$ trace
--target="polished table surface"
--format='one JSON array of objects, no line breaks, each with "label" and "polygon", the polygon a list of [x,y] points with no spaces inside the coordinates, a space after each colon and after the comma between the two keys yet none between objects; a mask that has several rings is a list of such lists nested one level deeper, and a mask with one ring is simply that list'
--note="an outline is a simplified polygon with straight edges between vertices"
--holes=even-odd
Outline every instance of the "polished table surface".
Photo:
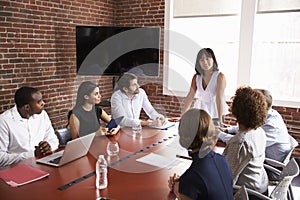
[{"label": "polished table surface", "polygon": [[[169,176],[175,172],[179,174],[183,173],[189,166],[192,161],[182,159],[180,164],[170,169],[156,167],[135,161],[136,159],[144,156],[152,152],[165,156],[174,158],[179,151],[171,144],[178,143],[177,126],[164,130],[143,128],[141,135],[136,135],[131,132],[131,129],[123,129],[116,135],[111,137],[101,136],[95,136],[88,154],[83,157],[58,168],[35,163],[35,158],[28,159],[21,162],[30,165],[50,173],[49,177],[15,188],[8,185],[2,180],[0,180],[0,200],[13,199],[45,199],[96,199],[100,197],[105,197],[111,199],[133,199],[157,199],[161,200],[174,198],[173,194],[169,192],[168,184],[167,183]],[[105,154],[108,163],[112,165],[108,170],[108,187],[99,191],[95,187],[95,174],[63,190],[59,190],[58,188],[89,174],[94,173],[96,160],[99,154]],[[109,140],[118,141],[120,148],[118,156],[111,157],[106,154],[106,145]],[[1,171],[8,168],[0,168]]]}]

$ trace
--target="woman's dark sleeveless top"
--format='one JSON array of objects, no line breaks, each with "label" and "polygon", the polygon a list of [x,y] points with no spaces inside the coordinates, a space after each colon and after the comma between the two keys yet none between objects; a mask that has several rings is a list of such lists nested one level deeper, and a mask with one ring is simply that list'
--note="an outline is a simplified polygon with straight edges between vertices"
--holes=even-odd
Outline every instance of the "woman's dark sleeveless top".
[{"label": "woman's dark sleeveless top", "polygon": [[79,127],[79,136],[81,137],[97,131],[100,127],[100,123],[99,119],[101,118],[102,110],[99,106],[93,106],[91,111],[87,111],[85,110],[80,106],[81,107],[74,108],[73,111],[74,115],[78,118],[80,124]]}]

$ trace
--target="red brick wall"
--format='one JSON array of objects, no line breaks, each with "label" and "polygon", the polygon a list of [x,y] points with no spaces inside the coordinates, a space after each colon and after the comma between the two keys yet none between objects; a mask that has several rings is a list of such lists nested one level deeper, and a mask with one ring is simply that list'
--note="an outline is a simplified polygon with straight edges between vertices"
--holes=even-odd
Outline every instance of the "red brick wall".
[{"label": "red brick wall", "polygon": [[116,24],[120,25],[129,26],[159,26],[163,28],[164,26],[164,11],[165,5],[164,0],[116,0],[115,14],[116,20]]},{"label": "red brick wall", "polygon": [[[75,25],[93,25],[97,26],[104,25],[135,26],[159,26],[163,31],[164,25],[164,0],[71,0],[55,0],[51,1],[45,0],[20,0],[16,1],[0,0],[0,113],[14,105],[13,96],[16,89],[23,85],[31,85],[42,90],[45,99],[47,104],[46,107],[55,128],[61,127],[66,124],[66,117],[68,110],[72,108],[77,89],[76,72],[75,37]],[[161,67],[159,77],[144,79],[140,79],[141,86],[147,91],[150,101],[162,112],[169,116],[179,116],[182,104],[182,98],[168,96],[162,95],[163,85],[163,72]],[[289,128],[291,134],[300,141],[299,134],[300,130],[300,108],[295,108],[275,107],[283,116]],[[110,98],[112,90],[112,77],[93,77],[100,85],[100,90],[104,99]],[[161,51],[161,57],[160,62],[163,63],[163,51]],[[161,44],[163,44],[163,34],[161,34]],[[300,158],[300,152],[298,148],[296,152]]]},{"label": "red brick wall", "polygon": [[[275,109],[283,116],[284,120],[287,125],[289,132],[298,142],[299,144],[300,140],[300,108],[296,108],[280,107],[275,107],[277,106],[273,107]],[[298,146],[295,150],[293,154],[293,156],[300,158],[300,146]]]},{"label": "red brick wall", "polygon": [[[114,24],[114,6],[115,2],[112,0],[83,1],[57,0],[50,1],[46,0],[20,0],[14,1],[0,0],[0,103],[0,113],[14,105],[13,96],[16,89],[24,85],[29,85],[41,89],[44,98],[47,104],[45,108],[48,112],[55,128],[66,125],[66,118],[68,110],[72,108],[73,99],[76,91],[76,66],[75,25],[110,25]],[[111,78],[102,78],[101,85],[106,87],[106,83],[111,84]],[[103,96],[112,94],[109,89],[109,92],[103,92]]]}]

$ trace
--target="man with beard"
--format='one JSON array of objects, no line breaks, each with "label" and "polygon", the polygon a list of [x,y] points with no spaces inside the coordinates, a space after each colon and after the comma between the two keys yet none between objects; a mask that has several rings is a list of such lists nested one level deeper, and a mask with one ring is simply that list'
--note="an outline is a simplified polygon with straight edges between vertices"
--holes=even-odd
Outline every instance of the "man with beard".
[{"label": "man with beard", "polygon": [[[111,98],[111,110],[113,118],[117,118],[123,116],[124,116],[123,120],[119,123],[121,127],[131,127],[139,125],[144,126],[161,126],[165,123],[165,119],[163,115],[159,114],[153,107],[150,102],[144,90],[140,87],[138,83],[137,78],[134,74],[128,73],[124,73],[122,77],[118,80],[118,90],[114,92]],[[140,113],[142,108],[148,116],[151,120],[151,121],[140,120]]]},{"label": "man with beard", "polygon": [[0,166],[7,166],[28,158],[41,155],[45,155],[50,153],[57,148],[59,143],[48,115],[44,109],[45,102],[43,101],[41,92],[38,89],[30,87],[21,87],[16,91],[14,99],[16,105],[12,108],[6,111],[0,115]]}]

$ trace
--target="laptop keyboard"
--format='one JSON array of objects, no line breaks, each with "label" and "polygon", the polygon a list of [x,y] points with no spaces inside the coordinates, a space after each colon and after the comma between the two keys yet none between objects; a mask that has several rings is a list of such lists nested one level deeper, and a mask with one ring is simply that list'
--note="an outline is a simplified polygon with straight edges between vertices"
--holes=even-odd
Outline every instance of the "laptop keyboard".
[{"label": "laptop keyboard", "polygon": [[49,161],[51,163],[58,164],[62,157],[63,156],[59,157],[58,157]]}]

